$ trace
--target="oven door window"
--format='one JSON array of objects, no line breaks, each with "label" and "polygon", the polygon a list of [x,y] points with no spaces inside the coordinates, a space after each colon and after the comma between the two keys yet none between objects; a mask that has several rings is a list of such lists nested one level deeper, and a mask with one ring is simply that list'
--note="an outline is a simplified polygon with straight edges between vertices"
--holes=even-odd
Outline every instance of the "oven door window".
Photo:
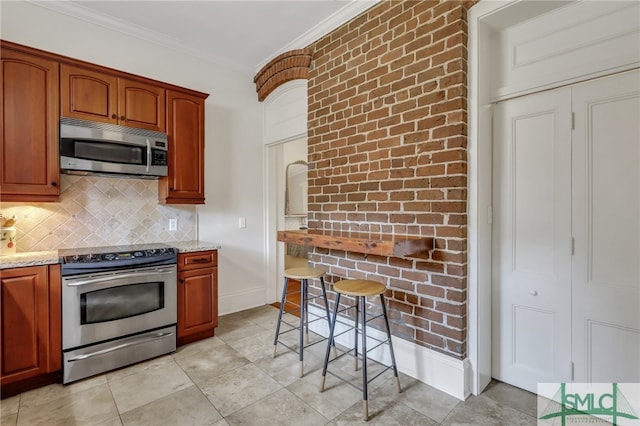
[{"label": "oven door window", "polygon": [[164,282],[153,282],[113,287],[80,294],[81,310],[81,324],[89,324],[117,320],[136,316],[159,310],[164,308]]}]

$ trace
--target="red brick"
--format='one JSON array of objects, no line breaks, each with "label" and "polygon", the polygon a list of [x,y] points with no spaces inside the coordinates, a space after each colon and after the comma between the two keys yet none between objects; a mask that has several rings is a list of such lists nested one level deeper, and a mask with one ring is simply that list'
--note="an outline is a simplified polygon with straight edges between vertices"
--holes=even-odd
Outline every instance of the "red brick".
[{"label": "red brick", "polygon": [[443,323],[444,316],[442,313],[434,311],[434,310],[422,307],[415,307],[414,310],[416,316],[440,323]]},{"label": "red brick", "polygon": [[430,324],[428,320],[410,315],[403,314],[402,317],[404,322],[414,327],[420,328],[424,330],[429,330]]},{"label": "red brick", "polygon": [[442,275],[437,275],[435,274],[431,276],[431,282],[437,285],[451,287],[459,289],[462,289],[466,287],[466,278],[462,277],[453,277]]},{"label": "red brick", "polygon": [[465,337],[465,330],[456,329],[443,326],[442,325],[433,323],[431,326],[431,331],[437,334],[459,341],[463,341]]},{"label": "red brick", "polygon": [[423,342],[429,345],[432,345],[440,347],[444,347],[444,339],[440,336],[424,331],[418,329],[416,332],[416,340],[419,342]]},{"label": "red brick", "polygon": [[436,301],[435,305],[435,309],[441,312],[452,314],[460,316],[466,315],[466,304],[455,304],[444,302]]},{"label": "red brick", "polygon": [[419,294],[424,295],[431,297],[444,298],[445,296],[445,290],[441,287],[431,285],[421,284],[417,284],[416,290]]}]

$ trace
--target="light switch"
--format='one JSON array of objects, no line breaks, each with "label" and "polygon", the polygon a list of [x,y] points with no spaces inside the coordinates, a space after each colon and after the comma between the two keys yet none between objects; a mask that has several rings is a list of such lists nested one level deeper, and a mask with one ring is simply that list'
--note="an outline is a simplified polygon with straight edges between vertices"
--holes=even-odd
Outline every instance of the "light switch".
[{"label": "light switch", "polygon": [[175,218],[171,218],[173,219],[169,219],[169,231],[176,231],[177,229],[177,219]]},{"label": "light switch", "polygon": [[238,223],[238,227],[241,228],[246,228],[246,217],[240,217]]}]

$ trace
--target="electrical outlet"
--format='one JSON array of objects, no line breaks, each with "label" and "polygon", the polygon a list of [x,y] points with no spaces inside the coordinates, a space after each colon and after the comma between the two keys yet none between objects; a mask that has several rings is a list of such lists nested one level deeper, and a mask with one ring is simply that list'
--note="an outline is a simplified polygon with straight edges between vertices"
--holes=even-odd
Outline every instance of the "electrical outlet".
[{"label": "electrical outlet", "polygon": [[177,229],[177,219],[175,218],[171,218],[173,219],[169,219],[169,231],[176,231]]},{"label": "electrical outlet", "polygon": [[245,228],[246,228],[246,217],[240,217],[238,223],[238,227],[242,229]]}]

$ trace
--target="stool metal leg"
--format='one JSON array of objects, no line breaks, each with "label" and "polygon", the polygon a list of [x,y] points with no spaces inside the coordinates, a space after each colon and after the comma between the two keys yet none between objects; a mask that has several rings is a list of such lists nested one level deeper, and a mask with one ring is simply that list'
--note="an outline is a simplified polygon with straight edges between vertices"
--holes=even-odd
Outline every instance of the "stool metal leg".
[{"label": "stool metal leg", "polygon": [[303,360],[304,338],[304,332],[306,309],[306,293],[307,279],[301,280],[300,303],[300,319],[299,342],[299,376],[302,377],[303,375]]},{"label": "stool metal leg", "polygon": [[367,359],[366,336],[366,301],[364,296],[360,296],[361,301],[362,329],[361,333],[362,341],[362,347],[361,351],[362,355],[362,366],[363,388],[363,406],[364,420],[367,421],[368,419],[368,389],[367,366]]},{"label": "stool metal leg", "polygon": [[279,337],[279,333],[282,319],[283,312],[286,301],[286,297],[289,279],[290,278],[286,277],[285,278],[284,286],[280,305],[278,318],[274,340],[273,358],[276,354],[277,345]]},{"label": "stool metal leg", "polygon": [[323,365],[322,376],[320,390],[322,392],[324,391],[324,387],[331,347],[331,342],[333,342],[333,338],[336,324],[337,320],[337,314],[339,307],[341,293],[337,293],[335,303],[332,320],[330,322],[330,328],[325,357]]},{"label": "stool metal leg", "polygon": [[[326,292],[325,283],[323,278],[322,276],[320,277],[321,287],[322,293],[325,305],[325,310],[326,310],[328,325],[330,329],[331,327],[331,321],[329,305],[327,296]],[[335,343],[333,340],[329,340],[331,346],[335,347]]]},{"label": "stool metal leg", "polygon": [[354,371],[358,370],[358,332],[359,310],[360,310],[359,301],[360,297],[356,296],[355,299],[355,305],[354,328],[354,349],[355,353],[354,360]]},{"label": "stool metal leg", "polygon": [[380,293],[380,298],[386,330],[389,343],[390,352],[393,370],[396,381],[398,392],[401,392],[401,388],[395,359],[393,347],[391,339],[391,335],[389,323],[386,309],[386,305],[384,295]]}]

